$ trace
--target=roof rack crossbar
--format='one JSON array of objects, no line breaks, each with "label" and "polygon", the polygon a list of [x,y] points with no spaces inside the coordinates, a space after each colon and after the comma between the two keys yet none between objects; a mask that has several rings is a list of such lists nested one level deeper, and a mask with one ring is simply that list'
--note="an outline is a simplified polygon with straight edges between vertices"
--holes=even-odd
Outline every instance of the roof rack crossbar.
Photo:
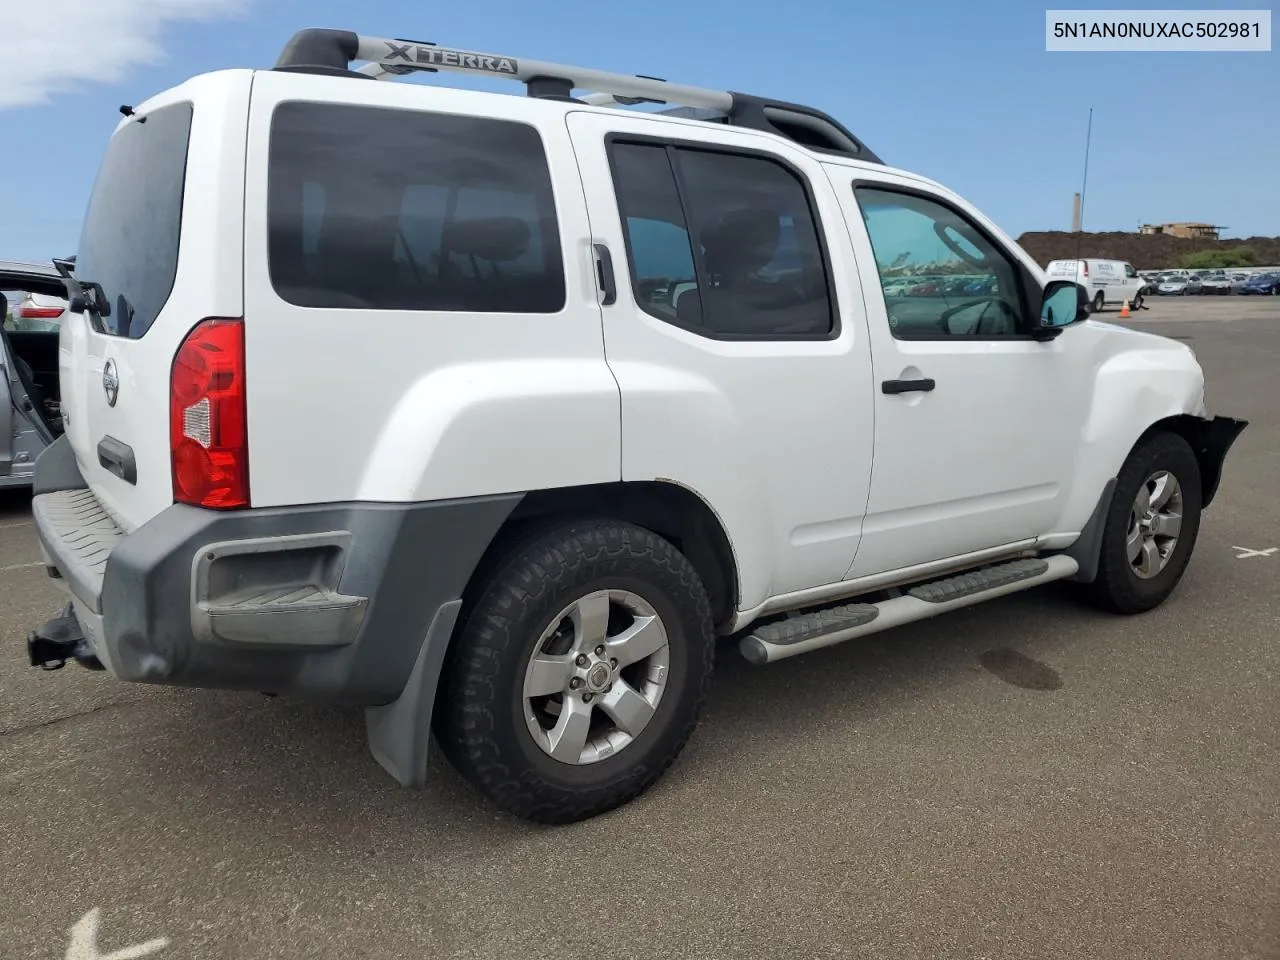
[{"label": "roof rack crossbar", "polygon": [[[707,120],[778,133],[821,150],[844,154],[879,163],[879,158],[833,118],[815,108],[731,92],[679,84],[652,77],[638,76],[496,54],[450,48],[429,42],[364,36],[348,31],[313,29],[299,31],[287,44],[275,66],[279,70],[353,75],[381,79],[419,72],[448,72],[508,79],[525,84],[529,96],[611,107],[644,103],[671,107],[659,113]],[[351,65],[354,61],[366,61],[353,71]],[[573,97],[573,90],[585,91],[585,96]]]}]

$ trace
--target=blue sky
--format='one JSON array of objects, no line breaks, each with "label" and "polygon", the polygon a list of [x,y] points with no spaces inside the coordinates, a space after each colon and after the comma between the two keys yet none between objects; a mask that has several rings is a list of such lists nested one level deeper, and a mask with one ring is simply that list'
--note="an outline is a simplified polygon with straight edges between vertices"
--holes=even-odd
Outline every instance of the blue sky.
[{"label": "blue sky", "polygon": [[[587,65],[811,103],[837,116],[888,162],[933,177],[966,196],[1010,232],[1069,228],[1072,193],[1080,188],[1087,109],[1095,110],[1085,229],[1135,229],[1139,221],[1197,220],[1226,225],[1226,236],[1280,235],[1280,53],[1046,53],[1043,5],[1010,2],[857,4],[839,0],[792,0],[784,4],[742,0],[647,0],[643,3],[545,4],[497,0],[476,4],[433,4],[372,0],[60,0],[58,23],[45,15],[49,6],[5,4],[8,40],[0,67],[0,258],[40,259],[72,253],[102,147],[119,117],[116,109],[197,73],[232,66],[269,66],[294,30],[309,26],[348,28],[372,35],[405,36],[469,49]],[[66,36],[86,37],[62,53]]]}]

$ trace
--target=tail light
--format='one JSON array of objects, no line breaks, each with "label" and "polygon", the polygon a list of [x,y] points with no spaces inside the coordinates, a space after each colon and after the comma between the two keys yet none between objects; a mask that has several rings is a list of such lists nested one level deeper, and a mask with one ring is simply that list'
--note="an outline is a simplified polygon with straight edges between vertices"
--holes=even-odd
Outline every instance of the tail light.
[{"label": "tail light", "polygon": [[24,306],[19,309],[19,317],[25,319],[55,319],[61,316],[63,312],[63,308],[59,307],[46,307]]},{"label": "tail light", "polygon": [[249,487],[243,320],[212,318],[197,324],[188,334],[175,355],[170,377],[170,446],[174,502],[216,509],[231,509],[249,506]]},{"label": "tail light", "polygon": [[1083,274],[1086,278],[1089,274],[1089,270],[1088,266],[1087,261],[1082,261]]}]

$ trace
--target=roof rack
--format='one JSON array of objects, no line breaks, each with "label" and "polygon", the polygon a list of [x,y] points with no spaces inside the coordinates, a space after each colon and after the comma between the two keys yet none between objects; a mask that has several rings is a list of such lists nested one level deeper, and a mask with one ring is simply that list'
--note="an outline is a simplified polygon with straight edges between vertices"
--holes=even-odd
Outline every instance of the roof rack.
[{"label": "roof rack", "polygon": [[[283,49],[274,69],[285,71],[353,76],[381,79],[421,72],[448,72],[506,78],[525,84],[527,96],[611,107],[651,104],[675,107],[658,113],[765,131],[786,137],[809,148],[877,163],[883,162],[868,147],[831,116],[812,107],[729,91],[720,91],[673,83],[654,77],[626,75],[586,68],[443,47],[431,42],[370,37],[340,30],[308,29],[297,32]],[[350,68],[354,61],[367,61],[355,71]],[[574,90],[589,91],[584,96],[574,97]]]}]

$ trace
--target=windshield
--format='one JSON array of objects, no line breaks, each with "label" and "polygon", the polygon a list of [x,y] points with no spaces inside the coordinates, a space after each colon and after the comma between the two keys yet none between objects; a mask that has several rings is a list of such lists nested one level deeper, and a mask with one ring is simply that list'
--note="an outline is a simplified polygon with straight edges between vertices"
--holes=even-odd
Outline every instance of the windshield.
[{"label": "windshield", "polygon": [[109,311],[102,319],[106,332],[135,339],[145,334],[168,299],[176,276],[188,144],[193,106],[185,103],[162,107],[122,127],[110,141],[93,190],[80,237],[75,272],[77,281],[101,284]]}]

